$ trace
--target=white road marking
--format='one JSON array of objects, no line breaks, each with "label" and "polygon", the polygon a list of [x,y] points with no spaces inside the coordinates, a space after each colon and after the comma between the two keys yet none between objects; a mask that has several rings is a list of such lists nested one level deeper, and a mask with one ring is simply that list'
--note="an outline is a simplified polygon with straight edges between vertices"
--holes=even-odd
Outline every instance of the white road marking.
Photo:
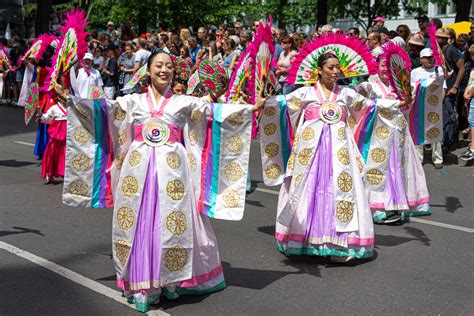
[{"label": "white road marking", "polygon": [[[455,225],[447,224],[439,222],[428,220],[418,218],[414,217],[410,217],[410,221],[420,223],[431,225],[450,229],[457,230],[469,233],[474,233],[474,229]],[[274,195],[278,195],[280,193],[277,191],[260,188],[256,188],[255,191],[272,194]]]},{"label": "white road marking", "polygon": [[14,141],[14,143],[33,147],[35,146],[35,144],[21,141],[20,141]]},{"label": "white road marking", "polygon": [[[123,297],[121,293],[106,286],[100,283],[85,277],[73,271],[56,264],[57,263],[52,262],[21,249],[7,243],[0,241],[0,248],[20,257],[25,259],[61,276],[66,278],[95,292],[105,296],[114,300],[130,308],[135,309],[133,304],[128,304],[127,300]],[[161,310],[153,310],[146,313],[149,315],[160,315],[164,316],[169,314]]]}]

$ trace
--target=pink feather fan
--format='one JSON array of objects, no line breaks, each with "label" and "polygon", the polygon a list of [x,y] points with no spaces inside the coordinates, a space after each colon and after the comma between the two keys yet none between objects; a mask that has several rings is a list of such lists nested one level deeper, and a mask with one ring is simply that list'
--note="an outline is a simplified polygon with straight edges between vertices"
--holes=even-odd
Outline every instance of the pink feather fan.
[{"label": "pink feather fan", "polygon": [[406,100],[411,98],[411,86],[410,82],[411,62],[409,57],[407,53],[402,48],[392,43],[390,43],[384,47],[384,53],[381,55],[382,61],[385,65],[387,69],[387,73],[389,81],[391,88],[397,95],[398,99]]}]

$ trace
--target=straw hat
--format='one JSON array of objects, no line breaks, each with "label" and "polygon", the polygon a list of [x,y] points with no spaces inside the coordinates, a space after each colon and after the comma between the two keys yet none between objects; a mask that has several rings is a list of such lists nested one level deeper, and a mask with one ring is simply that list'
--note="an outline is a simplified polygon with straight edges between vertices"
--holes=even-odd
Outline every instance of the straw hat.
[{"label": "straw hat", "polygon": [[438,37],[450,38],[450,36],[449,32],[447,28],[441,28],[437,30],[435,34]]},{"label": "straw hat", "polygon": [[423,48],[426,44],[426,42],[423,35],[421,34],[415,34],[409,39],[408,43],[414,45],[419,46],[423,46]]}]

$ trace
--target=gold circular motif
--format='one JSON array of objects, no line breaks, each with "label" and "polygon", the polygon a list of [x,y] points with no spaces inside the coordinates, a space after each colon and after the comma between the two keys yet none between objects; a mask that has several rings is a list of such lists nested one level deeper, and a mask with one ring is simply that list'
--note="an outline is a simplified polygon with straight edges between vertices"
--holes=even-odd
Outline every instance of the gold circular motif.
[{"label": "gold circular motif", "polygon": [[378,126],[375,131],[376,135],[376,137],[382,140],[384,140],[388,138],[389,136],[389,129],[387,127],[383,126]]},{"label": "gold circular motif", "polygon": [[117,239],[115,243],[115,255],[116,257],[122,265],[123,266],[124,266],[128,259],[130,252],[130,247],[127,241],[123,239]]},{"label": "gold circular motif", "polygon": [[349,116],[348,120],[348,124],[351,129],[353,129],[355,127],[356,123],[356,121],[354,117],[353,116]]},{"label": "gold circular motif", "polygon": [[86,182],[85,182],[81,180],[75,180],[71,182],[69,186],[69,193],[74,196],[77,197],[83,197],[87,196],[87,193],[89,188]]},{"label": "gold circular motif", "polygon": [[265,135],[269,136],[274,134],[276,131],[276,124],[274,123],[269,123],[264,126],[264,131]]},{"label": "gold circular motif", "polygon": [[183,197],[185,192],[184,188],[184,184],[181,180],[177,179],[173,180],[168,181],[166,188],[167,192],[167,195],[173,200],[181,200]]},{"label": "gold circular motif", "polygon": [[281,174],[281,169],[279,165],[275,163],[274,163],[267,165],[265,168],[265,173],[266,177],[273,180],[278,178]]},{"label": "gold circular motif", "polygon": [[223,195],[223,201],[224,207],[229,208],[235,208],[239,206],[240,198],[238,192],[232,189],[229,189],[225,191]]},{"label": "gold circular motif", "polygon": [[430,90],[431,92],[435,92],[439,87],[439,85],[435,83],[434,83],[430,85]]},{"label": "gold circular motif", "polygon": [[77,171],[84,171],[88,170],[91,166],[91,159],[84,154],[78,154],[73,157],[72,164],[73,168]]},{"label": "gold circular motif", "polygon": [[117,221],[120,228],[125,231],[129,230],[133,225],[134,223],[134,213],[132,209],[130,207],[126,206],[121,206],[117,211]]},{"label": "gold circular motif", "polygon": [[352,177],[347,172],[343,172],[338,176],[337,180],[338,186],[340,190],[344,192],[348,192],[352,190]]},{"label": "gold circular motif", "polygon": [[297,186],[298,186],[298,185],[300,182],[302,178],[302,174],[300,174],[296,176],[295,179],[295,184],[293,185]]},{"label": "gold circular motif", "polygon": [[295,159],[296,156],[295,153],[292,153],[289,158],[287,165],[287,167],[289,170],[293,170],[294,169]]},{"label": "gold circular motif", "polygon": [[126,112],[122,110],[120,106],[119,106],[115,108],[114,112],[114,116],[115,120],[122,121],[125,119]]},{"label": "gold circular motif", "polygon": [[233,126],[241,126],[244,122],[244,118],[242,114],[240,113],[232,113],[228,118],[229,123]]},{"label": "gold circular motif", "polygon": [[237,163],[233,162],[226,164],[224,168],[224,174],[227,180],[234,182],[238,180],[242,177],[243,173],[242,167]]},{"label": "gold circular motif", "polygon": [[309,148],[302,148],[302,149],[298,154],[298,161],[300,165],[305,166],[309,164],[312,154],[312,150]]},{"label": "gold circular motif", "polygon": [[386,153],[382,148],[378,147],[371,150],[371,156],[372,160],[378,163],[382,163],[385,161],[386,157]]},{"label": "gold circular motif", "polygon": [[75,108],[78,115],[79,116],[83,119],[88,119],[89,117],[89,112],[86,107],[79,104],[75,107]]},{"label": "gold circular motif", "polygon": [[367,171],[365,176],[368,182],[373,185],[377,185],[381,183],[383,179],[383,174],[380,170],[376,169],[371,169]]},{"label": "gold circular motif", "polygon": [[299,141],[299,134],[297,134],[294,136],[293,147],[295,147],[295,149],[298,145]]},{"label": "gold circular motif", "polygon": [[165,267],[170,271],[178,271],[182,269],[183,269],[187,262],[187,252],[185,248],[177,245],[178,246],[174,246],[166,251],[164,258]]},{"label": "gold circular motif", "polygon": [[362,173],[364,165],[361,158],[360,157],[356,157],[356,161],[358,166],[359,172],[360,173]]},{"label": "gold circular motif", "polygon": [[236,152],[240,152],[243,148],[243,142],[240,136],[230,136],[225,143],[226,148],[231,152],[238,153]]},{"label": "gold circular motif", "polygon": [[336,211],[336,215],[338,219],[342,222],[347,223],[351,221],[353,217],[354,212],[353,203],[349,201],[344,200],[337,202]]},{"label": "gold circular motif", "polygon": [[76,141],[81,144],[84,144],[90,140],[91,136],[91,135],[85,128],[81,126],[76,128],[73,133]]},{"label": "gold circular motif", "polygon": [[199,138],[198,134],[196,130],[189,130],[188,134],[189,138],[189,141],[192,146],[196,145],[199,140]]},{"label": "gold circular motif", "polygon": [[176,153],[172,152],[167,155],[167,163],[169,167],[173,169],[177,169],[179,168],[181,164],[181,160],[179,155]]},{"label": "gold circular motif", "polygon": [[125,154],[123,153],[121,154],[117,157],[115,158],[114,163],[117,169],[120,170],[122,168],[125,157]]},{"label": "gold circular motif", "polygon": [[131,166],[135,166],[139,165],[142,157],[141,153],[137,150],[133,150],[130,154],[129,159],[129,163]]},{"label": "gold circular motif", "polygon": [[314,129],[312,127],[308,126],[303,131],[302,136],[303,140],[308,141],[312,140],[314,137]]},{"label": "gold circular motif", "polygon": [[192,111],[190,117],[191,122],[195,124],[201,123],[203,121],[204,115],[203,113],[195,109],[195,110]]},{"label": "gold circular motif", "polygon": [[399,126],[402,130],[403,129],[407,126],[407,122],[403,114],[399,117]]},{"label": "gold circular motif", "polygon": [[386,108],[381,108],[379,112],[382,117],[386,119],[390,119],[391,115],[391,114],[390,110]]},{"label": "gold circular motif", "polygon": [[344,165],[349,165],[349,152],[347,148],[345,147],[343,147],[338,150],[337,154],[339,162]]},{"label": "gold circular motif", "polygon": [[197,164],[195,156],[191,153],[188,153],[188,159],[192,170],[195,171],[197,170]]},{"label": "gold circular motif", "polygon": [[297,110],[301,107],[302,103],[301,99],[297,98],[292,98],[288,103],[288,107],[293,110]]},{"label": "gold circular motif", "polygon": [[273,107],[267,107],[264,111],[265,115],[270,116],[270,117],[275,115],[276,113],[276,109]]},{"label": "gold circular motif", "polygon": [[428,97],[428,103],[433,106],[434,106],[438,105],[439,99],[436,95],[432,95]]},{"label": "gold circular motif", "polygon": [[124,195],[128,197],[132,197],[137,191],[138,189],[138,182],[136,178],[132,176],[127,176],[122,180],[122,184],[121,189]]},{"label": "gold circular motif", "polygon": [[[400,144],[402,147],[405,145],[406,137],[406,136],[403,132],[400,136]],[[402,160],[404,157],[405,156],[402,156]]]},{"label": "gold circular motif", "polygon": [[274,143],[268,143],[265,147],[265,156],[269,158],[271,158],[277,156],[279,152],[279,148],[278,144]]},{"label": "gold circular motif", "polygon": [[166,220],[166,224],[168,231],[175,235],[180,235],[184,233],[186,231],[187,227],[187,221],[186,216],[183,212],[179,211],[173,211],[167,216]]},{"label": "gold circular motif", "polygon": [[429,112],[428,115],[428,120],[429,122],[434,124],[438,122],[440,119],[440,117],[438,113],[434,112]]},{"label": "gold circular motif", "polygon": [[127,135],[126,131],[122,130],[120,130],[118,136],[118,140],[120,145],[124,145],[126,143],[127,139]]},{"label": "gold circular motif", "polygon": [[338,137],[342,140],[346,140],[347,137],[346,132],[344,127],[340,127],[338,130]]},{"label": "gold circular motif", "polygon": [[438,128],[432,127],[434,128],[430,128],[426,133],[428,138],[432,139],[437,138],[440,134],[440,130]]}]

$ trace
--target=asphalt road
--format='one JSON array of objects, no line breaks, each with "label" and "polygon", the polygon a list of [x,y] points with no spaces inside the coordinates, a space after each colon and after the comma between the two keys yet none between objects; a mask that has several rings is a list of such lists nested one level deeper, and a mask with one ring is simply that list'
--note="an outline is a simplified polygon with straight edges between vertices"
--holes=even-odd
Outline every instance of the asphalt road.
[{"label": "asphalt road", "polygon": [[[164,301],[150,314],[197,315],[396,315],[457,315],[472,314],[474,307],[473,241],[474,233],[474,167],[458,165],[455,156],[449,157],[447,166],[439,172],[427,163],[425,167],[431,198],[433,216],[422,218],[428,222],[412,222],[399,226],[376,226],[376,256],[372,259],[349,265],[334,264],[323,258],[311,257],[286,257],[276,251],[273,237],[277,195],[266,190],[278,191],[278,188],[266,188],[261,182],[258,145],[253,144],[251,167],[252,184],[257,189],[248,195],[244,219],[239,222],[214,221],[213,225],[219,241],[220,251],[228,288],[208,296],[182,297],[175,301]],[[65,207],[61,202],[62,184],[44,186],[40,176],[40,165],[33,155],[35,125],[24,128],[21,110],[0,105],[0,315],[134,315],[138,314],[118,296],[111,254],[111,227],[112,211],[108,209],[88,209]]]}]

